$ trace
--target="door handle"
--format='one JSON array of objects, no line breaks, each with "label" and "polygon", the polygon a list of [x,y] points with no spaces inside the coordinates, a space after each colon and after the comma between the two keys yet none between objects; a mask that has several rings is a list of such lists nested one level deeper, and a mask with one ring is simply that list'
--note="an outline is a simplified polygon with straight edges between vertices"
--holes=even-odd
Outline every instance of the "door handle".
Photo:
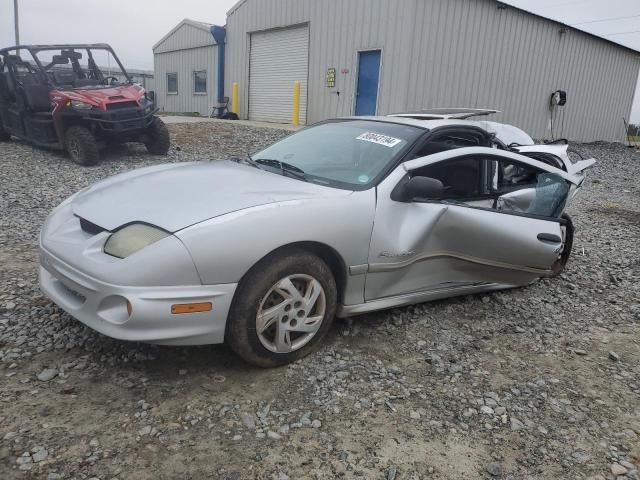
[{"label": "door handle", "polygon": [[542,242],[549,243],[559,244],[563,242],[560,236],[553,234],[545,233],[541,233],[537,235],[537,239]]}]

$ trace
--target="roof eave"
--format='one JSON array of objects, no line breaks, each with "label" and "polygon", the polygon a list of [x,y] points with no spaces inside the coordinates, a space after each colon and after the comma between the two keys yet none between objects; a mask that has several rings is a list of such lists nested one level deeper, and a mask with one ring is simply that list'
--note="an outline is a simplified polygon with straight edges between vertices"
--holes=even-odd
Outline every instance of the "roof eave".
[{"label": "roof eave", "polygon": [[188,25],[206,32],[211,33],[212,24],[208,24],[204,22],[199,22],[195,21],[185,18],[179,23],[171,30],[165,35],[152,47],[152,51],[154,51],[171,36],[176,33],[179,29],[185,25]]},{"label": "roof eave", "polygon": [[636,55],[640,55],[640,50],[635,49],[604,37],[562,22],[536,13],[500,0],[491,0],[501,5],[536,17],[556,24],[562,27],[594,38],[608,43],[612,45],[626,50]]}]

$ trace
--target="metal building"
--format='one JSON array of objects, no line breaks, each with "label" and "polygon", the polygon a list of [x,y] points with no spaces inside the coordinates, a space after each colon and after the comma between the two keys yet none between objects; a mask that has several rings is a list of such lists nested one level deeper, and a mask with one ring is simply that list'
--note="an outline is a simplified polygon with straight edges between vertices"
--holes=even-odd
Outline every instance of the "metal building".
[{"label": "metal building", "polygon": [[[264,121],[291,122],[293,81],[302,83],[301,122],[311,123],[328,118],[358,114],[383,114],[441,107],[494,108],[503,112],[491,119],[519,126],[537,138],[565,137],[575,140],[623,140],[623,117],[629,119],[640,68],[640,54],[636,51],[565,25],[492,0],[242,0],[228,12],[225,90],[229,94],[235,81],[239,86],[239,117]],[[566,106],[550,108],[551,94],[560,90],[566,92]]]},{"label": "metal building", "polygon": [[213,25],[185,19],[153,46],[154,60],[154,82],[156,102],[162,112],[189,112],[208,116],[211,106],[217,102],[217,75],[218,47],[213,34]]},{"label": "metal building", "polygon": [[[153,71],[125,68],[132,82],[140,85],[148,91],[155,91],[154,75]],[[107,76],[112,76],[116,78],[120,81],[125,81],[126,79],[120,70],[115,68],[100,66],[100,70]]]},{"label": "metal building", "polygon": [[133,82],[140,85],[148,91],[155,91],[154,71],[143,70],[139,69],[126,69],[129,76]]}]

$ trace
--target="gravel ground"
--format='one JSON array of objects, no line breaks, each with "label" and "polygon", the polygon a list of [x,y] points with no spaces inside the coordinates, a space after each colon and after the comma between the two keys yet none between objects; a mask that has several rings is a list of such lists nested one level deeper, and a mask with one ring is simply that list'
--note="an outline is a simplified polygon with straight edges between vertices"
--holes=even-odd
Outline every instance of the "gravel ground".
[{"label": "gravel ground", "polygon": [[574,256],[562,278],[539,281],[528,288],[430,303],[368,315],[337,323],[321,352],[286,368],[263,371],[242,365],[224,346],[188,348],[161,347],[114,341],[88,330],[41,296],[37,284],[37,232],[49,210],[73,192],[108,175],[148,164],[221,158],[265,145],[286,132],[207,123],[171,126],[174,146],[167,160],[150,157],[140,146],[129,145],[109,153],[100,166],[80,169],[60,154],[38,150],[18,142],[0,144],[0,278],[0,479],[266,479],[372,479],[391,480],[495,478],[514,479],[639,479],[640,449],[640,155],[618,144],[577,145],[579,150],[600,160],[571,210],[577,226]]}]

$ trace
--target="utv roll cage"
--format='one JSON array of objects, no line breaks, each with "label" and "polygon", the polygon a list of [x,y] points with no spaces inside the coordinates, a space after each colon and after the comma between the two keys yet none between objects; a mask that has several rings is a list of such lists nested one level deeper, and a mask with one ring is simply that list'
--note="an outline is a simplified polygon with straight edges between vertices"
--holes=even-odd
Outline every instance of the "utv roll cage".
[{"label": "utv roll cage", "polygon": [[[75,44],[21,45],[0,49],[0,142],[8,141],[14,136],[39,146],[67,151],[73,160],[83,165],[93,165],[99,161],[99,150],[110,144],[133,142],[143,143],[151,154],[165,155],[170,147],[170,137],[165,125],[156,115],[158,110],[153,99],[140,87],[134,84],[113,49],[107,44]],[[96,60],[101,61],[104,54],[108,55],[108,65],[99,66]]]},{"label": "utv roll cage", "polygon": [[[21,45],[0,49],[0,73],[5,67],[12,68],[19,66],[24,67],[32,73],[37,73],[43,83],[53,87],[57,86],[56,79],[47,74],[56,64],[71,64],[73,72],[81,80],[86,77],[79,64],[81,57],[76,50],[83,50],[87,52],[88,67],[94,78],[100,80],[105,80],[103,73],[93,59],[92,50],[105,50],[111,54],[129,84],[133,82],[112,47],[107,44],[52,44],[50,45]],[[54,55],[53,61],[44,66],[37,54],[43,51],[55,51],[60,50],[60,55]],[[23,60],[20,54],[23,50],[28,52],[32,58],[37,70],[27,61]]]}]

